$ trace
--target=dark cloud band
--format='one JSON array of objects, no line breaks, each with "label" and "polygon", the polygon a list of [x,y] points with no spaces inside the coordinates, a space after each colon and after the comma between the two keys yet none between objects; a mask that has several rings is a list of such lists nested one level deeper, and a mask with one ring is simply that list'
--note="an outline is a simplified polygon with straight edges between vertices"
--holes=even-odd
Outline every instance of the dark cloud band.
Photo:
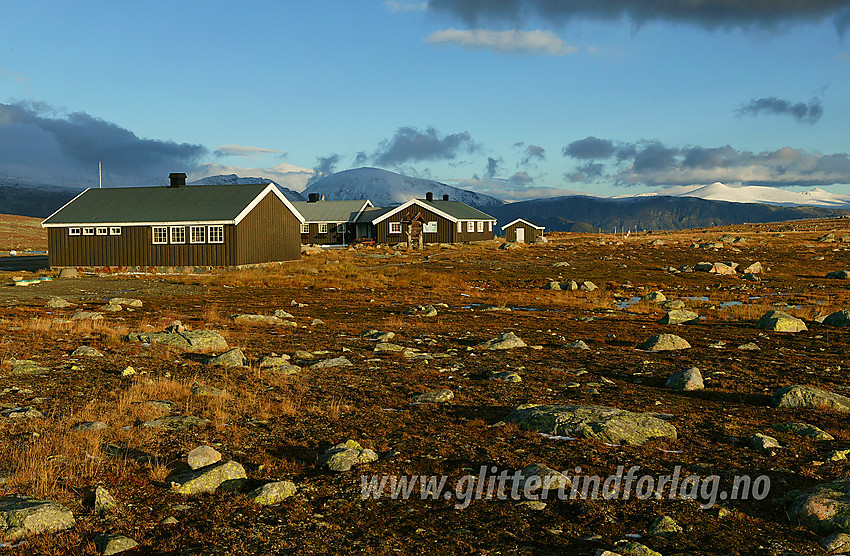
[{"label": "dark cloud band", "polygon": [[813,124],[819,120],[823,114],[823,108],[820,99],[816,98],[812,98],[808,103],[800,102],[795,102],[775,97],[766,97],[751,100],[737,109],[735,113],[739,116],[757,116],[764,113],[773,115],[790,116],[799,122]]}]

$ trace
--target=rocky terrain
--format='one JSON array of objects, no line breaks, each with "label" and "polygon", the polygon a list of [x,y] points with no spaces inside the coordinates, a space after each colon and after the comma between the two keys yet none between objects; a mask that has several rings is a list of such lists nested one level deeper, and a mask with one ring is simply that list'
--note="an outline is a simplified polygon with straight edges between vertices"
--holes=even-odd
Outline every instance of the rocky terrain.
[{"label": "rocky terrain", "polygon": [[[850,222],[839,219],[630,235],[554,234],[546,244],[499,249],[502,242],[460,246],[432,246],[419,253],[381,246],[319,252],[278,267],[186,275],[83,275],[35,283],[12,285],[36,274],[0,272],[0,542],[9,554],[351,554],[765,554],[820,554],[850,551],[850,505],[847,355],[850,331],[850,265]],[[363,483],[384,478],[447,477],[445,489],[417,484],[408,499],[362,495]],[[633,468],[658,481],[650,488],[609,481],[600,490],[585,479],[615,477]],[[661,476],[712,478],[697,489],[662,490]],[[737,476],[757,484],[746,499],[729,494]],[[483,472],[479,495],[465,488]]]}]

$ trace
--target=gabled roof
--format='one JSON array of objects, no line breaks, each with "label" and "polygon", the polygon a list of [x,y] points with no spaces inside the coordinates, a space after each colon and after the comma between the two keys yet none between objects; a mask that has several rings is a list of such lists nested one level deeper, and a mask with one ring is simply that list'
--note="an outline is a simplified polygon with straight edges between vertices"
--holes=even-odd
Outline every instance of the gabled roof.
[{"label": "gabled roof", "polygon": [[377,224],[382,221],[414,205],[431,211],[453,222],[471,220],[496,221],[495,218],[464,203],[458,201],[454,201],[413,199],[389,211],[373,220],[373,224]]},{"label": "gabled roof", "polygon": [[237,224],[261,201],[269,194],[277,196],[302,223],[305,219],[272,183],[264,184],[232,185],[209,185],[170,187],[161,186],[94,189],[87,189],[43,221],[41,227],[53,227],[75,225],[97,225],[104,226],[174,224]]},{"label": "gabled roof", "polygon": [[522,223],[530,227],[534,228],[538,230],[543,230],[546,228],[543,226],[539,226],[521,218],[518,218],[513,221],[501,227],[502,230],[506,230],[509,227],[517,223]]},{"label": "gabled roof", "polygon": [[355,222],[362,212],[373,205],[369,200],[343,200],[339,201],[319,201],[315,202],[299,201],[293,203],[294,207],[304,216],[306,222],[321,222],[328,223]]},{"label": "gabled roof", "polygon": [[395,209],[395,207],[371,207],[365,209],[359,216],[356,221],[358,223],[374,223],[374,221],[382,216],[387,213]]}]

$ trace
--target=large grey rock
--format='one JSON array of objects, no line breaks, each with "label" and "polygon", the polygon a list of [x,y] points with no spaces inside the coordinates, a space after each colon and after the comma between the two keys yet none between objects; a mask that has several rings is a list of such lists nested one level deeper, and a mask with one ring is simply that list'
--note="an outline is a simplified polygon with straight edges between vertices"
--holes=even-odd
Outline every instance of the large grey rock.
[{"label": "large grey rock", "polygon": [[88,346],[80,346],[71,353],[71,357],[103,357],[103,353],[96,349]]},{"label": "large grey rock", "polygon": [[761,433],[757,433],[751,438],[750,445],[753,449],[766,451],[771,449],[780,447],[780,442],[775,438]]},{"label": "large grey rock", "polygon": [[756,324],[756,328],[764,330],[779,332],[792,332],[806,331],[807,327],[803,321],[782,311],[776,310],[770,310],[762,316]]},{"label": "large grey rock", "polygon": [[197,427],[203,428],[210,425],[209,420],[194,416],[170,415],[144,422],[140,425],[144,428],[160,429],[170,431],[180,431]]},{"label": "large grey rock", "polygon": [[378,458],[377,454],[371,449],[365,449],[357,442],[353,440],[348,440],[347,442],[338,444],[328,449],[320,458],[320,466],[326,467],[332,471],[341,472],[349,471],[352,466],[376,461]]},{"label": "large grey rock", "polygon": [[247,359],[240,348],[234,348],[225,352],[207,359],[206,362],[209,365],[228,367],[242,367],[247,366]]},{"label": "large grey rock", "polygon": [[698,368],[693,367],[675,373],[669,377],[665,385],[666,387],[678,390],[687,391],[700,390],[704,389],[704,385],[702,376]]},{"label": "large grey rock", "polygon": [[39,411],[32,407],[15,407],[4,409],[0,412],[0,416],[13,419],[41,419],[45,416]]},{"label": "large grey rock", "polygon": [[833,533],[850,533],[850,478],[844,478],[838,480],[820,484],[805,491],[796,498],[791,507],[790,514],[796,517],[804,525],[820,533],[826,534]]},{"label": "large grey rock", "polygon": [[658,322],[662,324],[674,325],[696,323],[700,322],[699,315],[695,312],[689,310],[679,309],[677,310],[672,310],[667,312]]},{"label": "large grey rock", "polygon": [[432,305],[417,305],[406,310],[404,314],[409,315],[425,317],[433,317],[437,316],[438,312],[436,308]]},{"label": "large grey rock", "polygon": [[131,550],[139,546],[137,541],[131,538],[121,534],[100,534],[95,537],[95,545],[100,554],[104,556],[110,556]]},{"label": "large grey rock", "polygon": [[365,339],[380,342],[388,342],[395,338],[395,333],[390,331],[381,331],[372,329],[364,333],[362,337]]},{"label": "large grey rock", "polygon": [[501,334],[497,337],[479,344],[479,347],[492,350],[501,350],[527,347],[527,344],[512,332],[506,332]]},{"label": "large grey rock", "polygon": [[841,270],[837,271],[833,271],[826,274],[825,277],[829,279],[846,279],[850,278],[850,270]]},{"label": "large grey rock", "polygon": [[807,423],[793,422],[789,422],[785,423],[777,423],[770,426],[775,430],[813,439],[813,440],[828,441],[834,440],[833,436],[816,426]]},{"label": "large grey rock", "polygon": [[225,483],[233,483],[240,484],[248,478],[242,465],[233,460],[226,462],[220,462],[195,470],[191,470],[173,475],[166,479],[170,483],[172,492],[185,495],[191,495],[214,492],[223,486],[230,486]]},{"label": "large grey rock", "polygon": [[160,343],[175,346],[185,351],[194,352],[220,352],[228,349],[227,343],[224,339],[218,332],[210,330],[190,330],[181,332],[132,333],[128,335],[128,340],[149,343]]},{"label": "large grey rock", "polygon": [[[560,472],[545,465],[533,463],[528,465],[521,469],[519,474],[520,488],[525,489],[527,484],[529,492],[540,490],[566,490],[572,486],[570,478]],[[537,488],[532,488],[535,484]],[[533,483],[529,484],[531,480]]]},{"label": "large grey rock", "polygon": [[639,346],[639,349],[647,351],[662,351],[688,349],[691,347],[687,341],[677,335],[669,334],[657,334],[652,336]]},{"label": "large grey rock", "polygon": [[272,316],[256,314],[236,314],[231,317],[236,323],[249,324],[279,324],[282,320],[276,316]]},{"label": "large grey rock", "polygon": [[627,540],[622,540],[615,543],[616,554],[623,556],[662,556],[662,554],[640,543]]},{"label": "large grey rock", "polygon": [[130,298],[116,297],[108,300],[108,303],[111,304],[134,308],[139,308],[143,307],[143,303],[140,299],[134,298]]},{"label": "large grey rock", "polygon": [[581,291],[591,292],[596,290],[599,288],[593,282],[589,281],[584,281],[579,284],[579,288],[577,288]]},{"label": "large grey rock", "polygon": [[647,294],[640,299],[640,302],[649,303],[662,303],[667,301],[667,297],[660,291],[654,291]]},{"label": "large grey rock", "polygon": [[454,398],[454,393],[449,389],[443,389],[439,390],[427,392],[415,396],[414,401],[421,403],[442,403],[450,401]]},{"label": "large grey rock", "polygon": [[772,403],[774,407],[785,408],[823,409],[841,412],[850,412],[850,398],[824,390],[804,385],[791,385],[777,389],[773,394]]},{"label": "large grey rock", "polygon": [[107,489],[101,486],[97,486],[94,492],[93,504],[94,508],[94,513],[98,515],[108,515],[114,513],[117,508],[117,504],[115,500],[108,491]]},{"label": "large grey rock", "polygon": [[675,426],[650,414],[632,412],[616,408],[600,406],[566,405],[540,405],[530,404],[519,406],[509,413],[504,421],[516,423],[526,428],[553,435],[579,436],[613,444],[641,445],[651,438],[660,438],[675,439],[677,434]]},{"label": "large grey rock", "polygon": [[823,324],[838,327],[845,327],[850,326],[850,311],[844,310],[841,310],[833,312],[823,319]]},{"label": "large grey rock", "polygon": [[195,470],[208,466],[221,461],[222,457],[221,453],[208,445],[196,447],[187,454],[187,462],[192,469]]},{"label": "large grey rock", "polygon": [[46,307],[54,309],[58,309],[67,308],[75,306],[75,304],[70,302],[65,299],[61,297],[51,297],[46,306]]},{"label": "large grey rock", "polygon": [[5,542],[15,542],[32,535],[44,532],[55,532],[65,530],[75,526],[75,522],[72,512],[66,507],[56,502],[47,500],[40,500],[26,496],[14,495],[0,496],[0,530]]},{"label": "large grey rock", "polygon": [[88,311],[78,310],[69,319],[73,321],[84,320],[98,320],[103,319],[103,315],[99,313],[95,312]]},{"label": "large grey rock", "polygon": [[326,359],[310,365],[309,369],[320,369],[338,367],[346,367],[353,366],[353,364],[349,359],[344,356],[334,358]]},{"label": "large grey rock", "polygon": [[657,536],[666,537],[678,534],[683,532],[683,528],[672,518],[668,516],[659,516],[652,521],[649,527],[649,534]]},{"label": "large grey rock", "polygon": [[9,369],[9,374],[14,375],[19,375],[42,374],[50,371],[49,369],[32,360],[20,360],[12,358],[5,362]]},{"label": "large grey rock", "polygon": [[295,483],[288,481],[279,481],[275,482],[267,483],[248,493],[248,497],[252,499],[257,504],[265,506],[276,504],[294,495],[297,490]]}]

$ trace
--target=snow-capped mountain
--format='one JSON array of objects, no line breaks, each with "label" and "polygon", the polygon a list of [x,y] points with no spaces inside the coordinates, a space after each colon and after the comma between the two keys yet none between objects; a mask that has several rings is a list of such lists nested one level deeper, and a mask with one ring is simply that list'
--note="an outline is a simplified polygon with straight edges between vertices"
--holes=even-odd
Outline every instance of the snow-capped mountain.
[{"label": "snow-capped mountain", "polygon": [[850,209],[850,196],[830,192],[820,188],[800,192],[765,186],[744,186],[734,187],[718,182],[709,185],[701,186],[671,186],[652,193],[637,195],[637,197],[660,196],[692,197],[710,200],[743,203],[758,203],[782,206],[815,206],[846,209]]},{"label": "snow-capped mountain", "polygon": [[502,205],[503,201],[489,196],[454,187],[432,180],[407,177],[390,171],[373,168],[360,168],[339,172],[313,182],[301,193],[305,198],[311,193],[323,194],[326,200],[345,200],[368,199],[377,207],[398,205],[415,198],[424,198],[427,192],[432,192],[435,199],[440,199],[444,194],[448,194],[451,200],[459,201],[480,209],[484,209]]},{"label": "snow-capped mountain", "polygon": [[239,177],[235,174],[230,174],[226,175],[219,175],[209,176],[189,183],[189,185],[243,185],[261,183],[273,183],[286,198],[291,201],[305,201],[306,197],[297,192],[282,186],[271,179],[259,177],[247,177],[243,178]]}]

